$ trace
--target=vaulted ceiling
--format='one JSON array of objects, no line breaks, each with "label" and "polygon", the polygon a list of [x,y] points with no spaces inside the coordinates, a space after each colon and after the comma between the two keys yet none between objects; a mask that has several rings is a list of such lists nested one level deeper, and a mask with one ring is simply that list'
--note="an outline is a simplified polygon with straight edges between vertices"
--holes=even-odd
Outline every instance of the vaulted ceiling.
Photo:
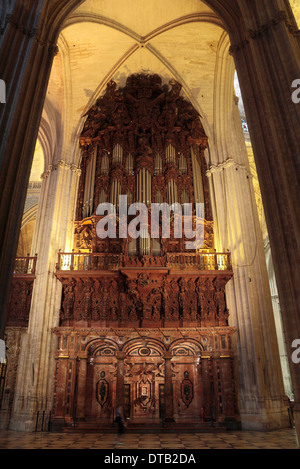
[{"label": "vaulted ceiling", "polygon": [[218,52],[221,44],[226,43],[229,50],[229,41],[221,21],[212,10],[199,0],[167,0],[160,2],[152,0],[114,0],[109,2],[105,0],[87,0],[73,12],[64,25],[58,41],[59,53],[55,58],[47,94],[48,109],[51,109],[52,118],[59,119],[65,147],[77,136],[83,123],[82,116],[104,90],[108,81],[113,78],[120,86],[125,84],[126,77],[135,72],[158,73],[166,83],[173,77],[183,85],[183,92],[201,114],[207,133],[211,132],[214,119],[215,101],[214,91]]}]

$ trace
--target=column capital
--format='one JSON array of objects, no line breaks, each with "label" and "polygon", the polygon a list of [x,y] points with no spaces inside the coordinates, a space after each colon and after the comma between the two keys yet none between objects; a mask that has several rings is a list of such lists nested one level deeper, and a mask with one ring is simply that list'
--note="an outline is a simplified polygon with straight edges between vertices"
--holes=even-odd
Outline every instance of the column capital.
[{"label": "column capital", "polygon": [[79,176],[81,175],[81,169],[74,164],[70,163],[67,162],[63,160],[59,160],[57,163],[49,165],[47,170],[41,175],[41,178],[44,179],[48,178],[51,173],[59,168],[69,169],[70,170],[75,173]]},{"label": "column capital", "polygon": [[241,170],[246,172],[248,177],[252,179],[252,174],[250,173],[245,165],[238,163],[232,158],[228,158],[227,160],[223,162],[216,165],[211,165],[209,169],[207,170],[206,175],[207,177],[211,177],[213,174],[221,172],[226,169],[233,167],[237,170]]},{"label": "column capital", "polygon": [[267,32],[274,28],[281,23],[284,23],[287,29],[293,37],[299,37],[300,33],[299,29],[295,28],[291,23],[288,18],[287,11],[279,10],[274,17],[270,19],[263,24],[257,26],[256,29],[249,29],[247,30],[244,38],[238,43],[232,44],[229,50],[230,55],[233,55],[238,52],[246,46],[249,45],[251,41],[261,38],[265,36]]}]

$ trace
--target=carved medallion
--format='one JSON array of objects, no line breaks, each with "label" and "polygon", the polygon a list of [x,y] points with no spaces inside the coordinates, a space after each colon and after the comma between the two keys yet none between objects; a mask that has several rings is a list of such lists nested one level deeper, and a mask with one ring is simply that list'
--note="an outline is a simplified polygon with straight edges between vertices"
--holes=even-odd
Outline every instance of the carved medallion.
[{"label": "carved medallion", "polygon": [[185,379],[182,381],[181,386],[181,397],[183,401],[187,408],[188,408],[193,400],[194,395],[193,384],[191,380],[189,378],[189,374],[187,371],[184,373]]},{"label": "carved medallion", "polygon": [[[109,383],[103,378],[99,380],[96,386],[96,398],[101,407],[103,407],[107,401],[109,392]],[[104,374],[102,373],[101,373],[102,375]]]}]

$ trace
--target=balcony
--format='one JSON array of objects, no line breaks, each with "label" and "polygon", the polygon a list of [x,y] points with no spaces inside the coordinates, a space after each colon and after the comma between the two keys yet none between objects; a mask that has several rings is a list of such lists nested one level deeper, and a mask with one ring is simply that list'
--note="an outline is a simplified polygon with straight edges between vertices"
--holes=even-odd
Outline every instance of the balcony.
[{"label": "balcony", "polygon": [[28,324],[31,302],[33,286],[35,278],[37,256],[31,258],[29,255],[26,257],[16,257],[12,280],[12,285],[8,315],[7,326],[12,327],[27,327]]},{"label": "balcony", "polygon": [[36,269],[37,256],[33,257],[28,256],[26,257],[17,257],[15,261],[15,265],[13,273],[15,275],[13,276],[18,275],[22,276],[26,275],[35,275]]},{"label": "balcony", "polygon": [[165,257],[145,256],[140,257],[136,256],[124,256],[123,254],[103,253],[65,253],[59,252],[56,268],[57,271],[82,272],[87,271],[103,271],[108,270],[115,271],[126,268],[160,268],[177,270],[210,271],[232,271],[231,260],[230,253],[218,253],[214,252],[204,253],[168,253]]},{"label": "balcony", "polygon": [[171,253],[167,255],[167,267],[171,267],[173,269],[190,269],[204,271],[230,271],[232,270],[230,253]]}]

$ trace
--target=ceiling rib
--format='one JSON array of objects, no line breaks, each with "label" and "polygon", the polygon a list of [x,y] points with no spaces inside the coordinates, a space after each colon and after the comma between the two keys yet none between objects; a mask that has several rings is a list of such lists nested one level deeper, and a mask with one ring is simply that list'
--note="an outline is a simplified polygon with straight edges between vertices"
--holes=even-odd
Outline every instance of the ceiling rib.
[{"label": "ceiling rib", "polygon": [[116,21],[107,17],[93,13],[84,13],[71,15],[64,24],[63,30],[75,24],[86,22],[96,23],[110,27],[119,31],[127,35],[140,44],[143,45],[160,35],[170,30],[183,25],[196,22],[201,23],[211,23],[223,29],[225,28],[223,23],[219,17],[213,13],[202,12],[204,13],[195,13],[183,16],[167,23],[155,29],[146,35],[142,36],[138,34],[131,29]]}]

